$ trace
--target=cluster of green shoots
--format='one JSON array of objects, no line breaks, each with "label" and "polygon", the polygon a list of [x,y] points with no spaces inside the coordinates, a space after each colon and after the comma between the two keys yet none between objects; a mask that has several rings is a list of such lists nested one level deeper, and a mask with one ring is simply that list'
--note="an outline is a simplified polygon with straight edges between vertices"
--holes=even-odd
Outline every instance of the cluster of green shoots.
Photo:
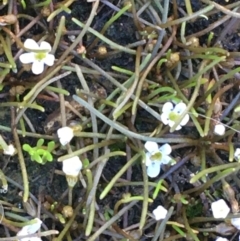
[{"label": "cluster of green shoots", "polygon": [[55,142],[53,141],[48,142],[47,146],[43,146],[44,142],[44,139],[40,138],[42,139],[39,139],[36,146],[34,147],[32,147],[28,144],[24,144],[22,147],[24,151],[28,152],[32,161],[35,161],[40,164],[44,164],[47,162],[51,162],[53,159],[52,153],[50,153],[54,150],[55,146]]}]

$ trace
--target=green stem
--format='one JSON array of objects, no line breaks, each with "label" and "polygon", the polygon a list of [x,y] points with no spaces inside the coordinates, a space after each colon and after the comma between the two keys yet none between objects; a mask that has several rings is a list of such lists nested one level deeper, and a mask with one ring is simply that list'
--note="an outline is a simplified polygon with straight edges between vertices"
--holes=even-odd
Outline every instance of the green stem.
[{"label": "green stem", "polygon": [[78,214],[80,210],[83,205],[83,201],[82,203],[81,201],[75,209],[73,213],[73,215],[69,221],[65,224],[64,228],[61,232],[57,238],[55,238],[55,241],[62,241],[64,236],[65,236],[67,232],[70,228],[72,224],[75,219],[77,214]]},{"label": "green stem", "polygon": [[8,149],[8,145],[3,138],[1,134],[0,137],[0,146],[1,146],[3,150],[7,150]]},{"label": "green stem", "polygon": [[106,123],[123,134],[131,138],[135,138],[144,141],[152,141],[160,143],[182,143],[189,142],[193,144],[197,142],[189,138],[157,138],[141,135],[134,132],[130,131],[123,127],[118,124],[117,123],[117,122],[111,120],[107,117],[102,114],[98,111],[92,106],[87,103],[86,101],[75,95],[73,95],[73,99],[79,103],[84,106],[90,111],[92,112]]},{"label": "green stem", "polygon": [[112,179],[104,189],[101,194],[99,198],[102,199],[105,197],[114,185],[115,183],[126,171],[141,155],[141,154],[137,153],[139,154],[135,154],[120,170]]},{"label": "green stem", "polygon": [[21,168],[23,183],[24,188],[23,193],[23,202],[27,202],[29,195],[29,187],[28,176],[25,163],[24,157],[22,151],[22,149],[18,134],[17,133],[16,126],[13,130],[13,134],[16,147],[17,150],[19,163]]},{"label": "green stem", "polygon": [[2,189],[4,190],[1,190],[5,192],[6,191],[7,193],[8,188],[8,184],[5,176],[2,170],[0,168],[0,178],[2,182]]},{"label": "green stem", "polygon": [[194,183],[204,176],[208,175],[210,173],[220,171],[224,169],[235,168],[240,165],[238,164],[240,163],[228,163],[230,164],[225,164],[216,166],[209,168],[203,170],[190,179],[190,183]]},{"label": "green stem", "polygon": [[[88,31],[96,36],[104,42],[108,44],[111,48],[115,49],[131,54],[136,54],[136,50],[133,50],[117,44],[110,40],[104,36],[102,35],[98,32],[90,27],[89,26]],[[85,24],[84,24],[77,19],[76,18],[72,18],[72,21],[77,24],[77,25],[81,27],[85,27]]]},{"label": "green stem", "polygon": [[110,145],[114,143],[116,143],[116,141],[114,140],[107,140],[105,141],[100,142],[97,144],[93,144],[76,151],[75,151],[71,153],[66,155],[59,158],[58,157],[58,162],[60,162],[66,159],[68,159],[75,156],[78,156],[84,153],[94,149],[95,148],[99,148]]},{"label": "green stem", "polygon": [[214,5],[210,5],[196,12],[191,15],[181,18],[171,21],[169,21],[166,23],[160,25],[161,28],[167,28],[171,26],[180,24],[180,23],[188,21],[197,17],[206,13],[210,11],[214,8]]}]

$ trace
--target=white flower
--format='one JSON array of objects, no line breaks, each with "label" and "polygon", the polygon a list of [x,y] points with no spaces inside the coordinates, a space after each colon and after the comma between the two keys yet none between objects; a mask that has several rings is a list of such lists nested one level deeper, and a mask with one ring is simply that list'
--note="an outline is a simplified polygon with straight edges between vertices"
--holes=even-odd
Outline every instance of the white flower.
[{"label": "white flower", "polygon": [[11,144],[7,146],[9,147],[8,148],[3,150],[3,152],[6,156],[7,155],[13,156],[14,155],[16,151],[14,146]]},{"label": "white flower", "polygon": [[78,156],[74,156],[74,157],[67,159],[63,161],[63,165],[62,169],[65,174],[71,176],[78,176],[79,173],[82,168],[82,163]]},{"label": "white flower", "polygon": [[[44,41],[40,42],[40,47],[37,42],[36,42],[32,39],[26,39],[23,46],[31,51],[32,49],[32,52],[22,54],[19,58],[22,63],[24,64],[28,64],[32,63],[32,72],[37,75],[42,73],[44,69],[44,64],[51,66],[54,64],[55,56],[48,53],[51,51],[51,47],[50,44]],[[44,50],[41,52],[35,52],[35,50]]]},{"label": "white flower", "polygon": [[[41,219],[35,218],[36,223],[24,226],[17,234],[17,236],[23,236],[36,233],[40,228],[42,223]],[[41,238],[37,237],[30,237],[28,238],[22,238],[18,240],[20,241],[41,241]]]},{"label": "white flower", "polygon": [[160,173],[160,169],[162,164],[167,164],[171,161],[171,157],[169,157],[170,154],[172,150],[170,145],[169,144],[165,144],[159,148],[158,144],[155,142],[147,141],[144,146],[148,152],[146,154],[146,160],[147,172],[148,176],[152,178],[156,177]]},{"label": "white flower", "polygon": [[162,206],[160,205],[155,209],[153,210],[153,214],[156,220],[159,221],[157,220],[165,219],[168,211]]},{"label": "white flower", "polygon": [[57,131],[57,134],[60,142],[63,146],[67,144],[71,141],[74,136],[73,129],[69,127],[66,126],[66,127],[59,128]]},{"label": "white flower", "polygon": [[[184,103],[179,103],[174,107],[172,103],[170,102],[168,102],[164,104],[162,109],[161,120],[165,125],[169,125],[171,128],[179,118],[186,108],[186,104]],[[180,130],[182,127],[182,126],[186,125],[189,120],[189,116],[187,113],[183,118],[182,120],[176,128],[176,130]]]},{"label": "white flower", "polygon": [[214,130],[214,134],[219,135],[221,136],[225,134],[225,126],[223,124],[219,123],[220,124],[215,125]]},{"label": "white flower", "polygon": [[219,200],[211,203],[211,207],[213,214],[214,218],[224,218],[222,219],[226,218],[230,211],[230,209],[226,202],[222,199]]},{"label": "white flower", "polygon": [[236,228],[239,230],[240,230],[240,218],[232,218],[231,220],[231,224]]},{"label": "white flower", "polygon": [[238,161],[240,161],[240,148],[237,148],[234,153],[234,158]]},{"label": "white flower", "polygon": [[228,239],[220,237],[216,237],[218,238],[214,241],[228,241]]}]

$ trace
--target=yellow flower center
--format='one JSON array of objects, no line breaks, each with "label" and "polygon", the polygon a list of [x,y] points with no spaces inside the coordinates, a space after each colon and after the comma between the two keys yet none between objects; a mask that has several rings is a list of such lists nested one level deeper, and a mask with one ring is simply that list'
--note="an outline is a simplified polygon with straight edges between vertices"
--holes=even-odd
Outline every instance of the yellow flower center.
[{"label": "yellow flower center", "polygon": [[150,158],[151,160],[152,161],[160,161],[162,158],[162,153],[161,152],[158,152],[154,153],[153,156],[152,154]]},{"label": "yellow flower center", "polygon": [[178,114],[174,112],[170,112],[169,117],[170,120],[175,122],[179,117],[181,115],[178,115]]},{"label": "yellow flower center", "polygon": [[35,53],[35,55],[34,55],[36,60],[40,61],[44,59],[45,58],[46,58],[47,53],[45,52],[38,52],[40,53]]}]

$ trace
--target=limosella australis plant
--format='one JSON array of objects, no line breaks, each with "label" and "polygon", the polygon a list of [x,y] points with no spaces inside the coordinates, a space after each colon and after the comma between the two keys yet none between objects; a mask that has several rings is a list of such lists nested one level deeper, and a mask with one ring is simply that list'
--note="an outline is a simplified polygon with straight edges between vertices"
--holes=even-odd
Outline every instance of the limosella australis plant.
[{"label": "limosella australis plant", "polygon": [[[211,212],[210,204],[221,198],[225,198],[231,206],[230,219],[238,218],[238,200],[231,186],[239,183],[236,173],[239,169],[240,154],[237,134],[239,129],[239,75],[239,51],[232,52],[219,42],[223,41],[229,26],[233,29],[234,22],[240,15],[237,11],[240,3],[236,2],[222,6],[217,1],[201,0],[197,2],[188,0],[182,1],[121,1],[114,5],[115,1],[56,1],[46,0],[42,1],[3,1],[8,4],[6,14],[15,14],[17,21],[9,25],[5,17],[1,19],[0,46],[4,53],[4,60],[0,62],[1,101],[0,106],[11,110],[11,126],[0,126],[1,131],[13,131],[13,141],[1,142],[3,149],[8,149],[8,143],[13,143],[16,148],[23,178],[23,187],[14,182],[8,177],[7,168],[2,168],[1,179],[5,187],[7,181],[18,188],[23,188],[23,202],[27,203],[31,191],[31,198],[40,206],[44,195],[40,191],[37,197],[34,189],[29,190],[29,182],[32,178],[29,166],[26,167],[22,150],[28,152],[30,159],[42,164],[52,160],[53,141],[45,147],[43,140],[55,140],[57,131],[42,133],[47,125],[42,117],[44,128],[35,128],[32,114],[41,111],[48,116],[46,122],[55,125],[59,128],[68,126],[70,120],[76,118],[83,127],[65,147],[56,149],[69,185],[63,190],[51,183],[55,190],[60,190],[55,199],[58,204],[46,212],[42,207],[39,216],[43,219],[48,216],[61,233],[53,239],[58,241],[78,239],[84,232],[86,236],[85,240],[92,241],[109,235],[116,240],[127,239],[133,241],[140,239],[143,234],[145,239],[158,240],[179,240],[187,238],[196,241],[206,239],[206,234],[213,237],[224,234]],[[22,212],[12,202],[2,204],[11,209],[2,220],[2,224],[14,231],[16,227],[24,226]],[[91,91],[92,80],[105,86],[108,94],[106,98],[100,98]],[[29,136],[40,139],[34,148],[25,143],[22,147],[20,135],[25,138]],[[63,219],[59,207],[61,201],[65,202],[68,194],[68,206]],[[104,217],[102,210],[106,210],[109,204],[114,210],[110,217]],[[219,36],[210,33],[218,26],[224,29]],[[68,96],[76,86],[80,90],[78,95],[73,95],[73,100]],[[221,132],[215,131],[215,127],[221,124],[229,128]],[[13,93],[14,88],[20,85],[24,86],[23,92]],[[202,30],[194,33],[196,25],[204,21]],[[90,163],[82,168],[80,160],[88,159]],[[54,175],[63,175],[57,163]],[[32,64],[32,72],[21,64]],[[124,36],[125,32],[128,39],[124,44],[120,36]],[[95,50],[100,46],[104,47],[101,54]],[[75,171],[73,180],[67,171]],[[164,210],[164,215],[156,215],[158,210]],[[59,102],[60,109],[55,111],[55,107]],[[44,167],[40,165],[35,165],[37,170]],[[80,164],[76,171],[74,162]],[[108,20],[98,25],[98,19],[102,21]],[[211,24],[216,15],[218,20]],[[117,151],[113,149],[113,145],[118,146]],[[35,65],[42,61],[40,68]],[[12,94],[7,92],[10,86]],[[121,199],[121,193],[127,194]],[[63,225],[55,225],[60,221]],[[9,222],[8,217],[15,221]],[[36,57],[30,61],[29,57]],[[229,178],[227,185],[225,179]]]}]

